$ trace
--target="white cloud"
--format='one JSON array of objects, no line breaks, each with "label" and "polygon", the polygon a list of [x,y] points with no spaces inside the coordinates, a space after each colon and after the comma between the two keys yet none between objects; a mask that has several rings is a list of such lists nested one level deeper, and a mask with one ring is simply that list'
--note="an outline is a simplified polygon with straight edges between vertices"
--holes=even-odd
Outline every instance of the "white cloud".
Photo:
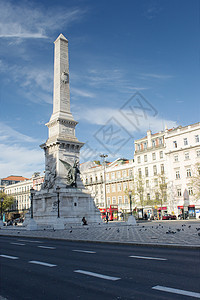
[{"label": "white cloud", "polygon": [[3,178],[10,175],[19,175],[27,177],[31,177],[32,174],[36,171],[40,171],[40,172],[44,170],[44,156],[43,151],[38,149],[38,150],[26,148],[15,144],[14,145],[10,145],[0,144],[0,151],[1,155],[0,162],[0,178]]},{"label": "white cloud", "polygon": [[[134,112],[141,116],[138,118],[139,122],[140,123],[136,125],[139,129],[139,130],[126,118],[122,115],[118,109],[109,108],[105,107],[101,107],[99,108],[90,108],[82,110],[80,110],[76,117],[80,120],[84,120],[91,124],[99,125],[101,126],[106,124],[110,118],[113,118],[119,121],[122,126],[126,128],[130,133],[131,135],[135,133],[136,132],[141,132],[141,134],[145,132],[149,129],[151,129],[153,133],[154,132],[158,132],[159,131],[164,130],[166,124],[168,128],[178,127],[177,122],[172,120],[160,118],[159,115],[153,116],[152,116],[147,113],[145,114],[146,116],[142,115],[141,111],[139,110]],[[137,123],[136,122],[133,115],[133,123]],[[128,111],[123,111],[126,112]]]},{"label": "white cloud", "polygon": [[23,134],[15,130],[9,126],[4,124],[5,123],[0,122],[0,140],[1,140],[5,141],[9,143],[23,142],[34,143],[39,143],[39,141],[38,140]]},{"label": "white cloud", "polygon": [[161,74],[149,73],[142,73],[140,76],[140,78],[145,79],[143,78],[147,78],[162,79],[170,79],[174,77],[175,76],[165,74]]},{"label": "white cloud", "polygon": [[95,96],[95,94],[87,91],[75,88],[71,88],[71,93],[73,97],[74,95],[77,96],[89,98],[94,98]]},{"label": "white cloud", "polygon": [[86,10],[84,11],[77,8],[67,8],[67,9],[57,6],[55,11],[54,7],[48,8],[41,4],[34,5],[34,2],[21,1],[16,4],[4,0],[0,2],[0,37],[7,38],[13,38],[24,39],[31,38],[36,39],[47,39],[50,29],[52,33],[52,31],[58,29],[63,25],[68,25],[75,21],[80,21],[81,17],[85,14]]},{"label": "white cloud", "polygon": [[[10,75],[10,80],[16,82],[20,88],[20,93],[24,95],[25,97],[33,102],[39,103],[40,102],[45,102],[51,104],[52,102],[53,80],[53,73],[51,69],[45,68],[45,70],[42,68],[33,68],[35,67],[30,68],[26,66],[13,65],[11,66],[7,64],[0,60],[0,72],[5,73],[5,72]],[[8,77],[5,78],[8,80]]]}]

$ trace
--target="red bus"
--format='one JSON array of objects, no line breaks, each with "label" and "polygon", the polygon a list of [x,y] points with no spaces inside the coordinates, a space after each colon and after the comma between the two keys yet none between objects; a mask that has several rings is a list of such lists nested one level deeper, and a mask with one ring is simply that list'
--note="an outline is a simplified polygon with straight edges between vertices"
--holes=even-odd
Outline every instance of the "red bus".
[{"label": "red bus", "polygon": [[[109,217],[109,221],[118,220],[118,205],[111,205],[107,208],[107,212]],[[106,218],[106,209],[104,208],[99,208],[101,215],[102,220],[105,220]]]}]

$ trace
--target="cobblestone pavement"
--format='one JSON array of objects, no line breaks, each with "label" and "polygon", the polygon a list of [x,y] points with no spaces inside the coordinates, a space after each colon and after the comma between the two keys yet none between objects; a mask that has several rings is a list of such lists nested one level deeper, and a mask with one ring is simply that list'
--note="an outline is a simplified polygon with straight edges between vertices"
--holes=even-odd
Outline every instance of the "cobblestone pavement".
[{"label": "cobblestone pavement", "polygon": [[137,223],[137,225],[129,225],[125,222],[110,222],[107,224],[99,224],[83,226],[79,225],[69,226],[64,230],[55,230],[49,229],[44,230],[28,231],[25,227],[17,226],[3,227],[0,231],[0,235],[5,235],[21,237],[29,237],[44,238],[59,239],[79,241],[107,242],[118,243],[127,243],[143,245],[159,245],[192,247],[196,247],[200,248],[200,221],[189,221],[153,221]]}]

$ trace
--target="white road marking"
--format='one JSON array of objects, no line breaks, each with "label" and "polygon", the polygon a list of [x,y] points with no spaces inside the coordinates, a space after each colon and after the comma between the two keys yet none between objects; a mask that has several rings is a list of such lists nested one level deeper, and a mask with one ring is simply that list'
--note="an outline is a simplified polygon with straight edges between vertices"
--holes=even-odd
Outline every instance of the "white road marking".
[{"label": "white road marking", "polygon": [[164,261],[168,259],[162,258],[151,257],[137,256],[130,256],[128,257],[135,258],[145,259],[154,260],[159,260]]},{"label": "white road marking", "polygon": [[3,255],[0,255],[0,256],[4,258],[15,259],[20,259],[17,257],[5,255],[1,254]]},{"label": "white road marking", "polygon": [[54,267],[58,265],[52,264],[51,264],[39,261],[29,261],[29,263],[43,265],[43,266]]},{"label": "white road marking", "polygon": [[56,249],[56,247],[44,246],[38,246],[36,247],[47,249]]},{"label": "white road marking", "polygon": [[22,239],[17,240],[20,241],[24,242],[37,243],[44,243],[40,241],[35,241]]},{"label": "white road marking", "polygon": [[71,250],[75,252],[87,253],[91,253],[92,254],[97,253],[93,251],[79,250]]},{"label": "white road marking", "polygon": [[200,299],[200,293],[192,292],[184,290],[172,288],[161,286],[157,285],[159,286],[152,287],[152,289],[153,289],[166,292],[178,294],[182,295],[189,296],[193,297],[198,298]]},{"label": "white road marking", "polygon": [[24,246],[26,244],[20,243],[16,243],[14,242],[9,244],[16,245]]},{"label": "white road marking", "polygon": [[100,274],[87,271],[81,270],[75,270],[74,272],[83,274],[91,276],[96,277],[103,279],[115,281],[121,279],[121,278],[109,276]]}]

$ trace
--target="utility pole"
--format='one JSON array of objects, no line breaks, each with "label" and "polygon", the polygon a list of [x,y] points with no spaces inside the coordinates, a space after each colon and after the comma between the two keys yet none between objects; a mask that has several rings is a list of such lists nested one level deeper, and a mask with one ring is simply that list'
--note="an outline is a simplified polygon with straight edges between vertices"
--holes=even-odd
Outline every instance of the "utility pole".
[{"label": "utility pole", "polygon": [[105,164],[105,158],[109,156],[105,154],[103,154],[99,156],[103,159],[104,171],[104,188],[105,198],[105,202],[106,216],[107,214],[107,205],[106,190],[106,179]]}]

